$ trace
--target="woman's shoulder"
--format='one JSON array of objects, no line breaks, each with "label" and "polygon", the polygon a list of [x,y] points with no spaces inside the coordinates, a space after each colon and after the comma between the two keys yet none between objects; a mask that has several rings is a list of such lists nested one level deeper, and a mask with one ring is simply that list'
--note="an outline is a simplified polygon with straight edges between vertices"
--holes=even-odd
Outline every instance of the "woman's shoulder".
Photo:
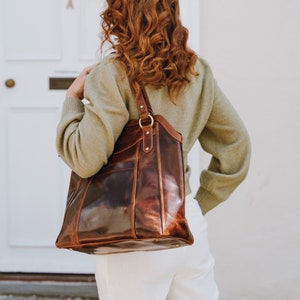
[{"label": "woman's shoulder", "polygon": [[95,68],[98,69],[104,68],[108,69],[112,69],[113,70],[120,67],[120,65],[116,59],[116,55],[113,53],[111,53],[107,55],[102,57],[95,65]]},{"label": "woman's shoulder", "polygon": [[210,65],[205,58],[201,57],[202,56],[197,55],[197,60],[195,64],[195,71],[199,73],[201,76],[202,77],[213,76],[212,71]]},{"label": "woman's shoulder", "polygon": [[124,77],[124,73],[123,69],[118,61],[115,59],[116,57],[114,53],[111,53],[101,58],[95,65],[91,73],[92,76],[101,76],[103,80],[104,79],[110,80],[109,78],[113,77],[118,79],[119,80]]},{"label": "woman's shoulder", "polygon": [[201,92],[204,87],[207,89],[213,89],[214,87],[214,78],[213,73],[209,64],[206,59],[202,58],[202,57],[197,55],[197,59],[194,66],[194,70],[197,74],[195,77],[194,75],[190,77],[190,88],[193,88],[200,91]]}]

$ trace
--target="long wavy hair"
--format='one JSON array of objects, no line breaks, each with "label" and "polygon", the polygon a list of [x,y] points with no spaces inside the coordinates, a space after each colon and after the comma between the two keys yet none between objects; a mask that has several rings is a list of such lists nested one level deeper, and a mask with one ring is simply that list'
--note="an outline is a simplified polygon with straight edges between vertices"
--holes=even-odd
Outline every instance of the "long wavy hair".
[{"label": "long wavy hair", "polygon": [[139,84],[147,85],[148,84],[158,88],[166,86],[171,100],[175,101],[176,97],[185,87],[190,82],[189,75],[198,75],[194,68],[197,58],[196,54],[192,50],[187,47],[188,30],[181,24],[179,6],[178,0],[107,0],[107,7],[101,15],[103,32],[102,47],[105,42],[109,42],[116,54],[115,58],[122,63],[129,78],[135,83],[134,88],[137,93],[140,93]]}]

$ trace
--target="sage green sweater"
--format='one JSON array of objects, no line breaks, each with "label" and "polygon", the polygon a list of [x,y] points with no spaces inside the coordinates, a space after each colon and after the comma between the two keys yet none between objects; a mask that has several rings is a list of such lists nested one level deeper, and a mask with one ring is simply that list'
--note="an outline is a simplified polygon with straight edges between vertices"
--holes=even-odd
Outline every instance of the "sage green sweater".
[{"label": "sage green sweater", "polygon": [[[200,76],[192,76],[190,84],[178,97],[175,104],[170,101],[166,88],[156,89],[147,85],[146,89],[154,112],[163,115],[183,137],[183,149],[186,172],[186,191],[190,194],[189,179],[190,169],[187,165],[187,155],[196,141],[198,140],[204,150],[212,155],[210,164],[200,175],[200,185],[195,197],[198,201],[204,214],[226,199],[246,176],[248,170],[250,157],[250,144],[247,132],[241,120],[234,109],[216,83],[209,65],[203,60],[199,58],[195,67]],[[84,96],[90,103],[84,104],[77,98],[66,98],[62,110],[62,116],[57,129],[57,149],[60,156],[78,175],[84,178],[92,176],[107,163],[108,158],[113,151],[114,144],[128,120],[137,119],[138,115],[133,95],[132,95],[126,75],[118,63],[111,60],[111,56],[107,56],[96,65],[89,75],[85,83]]]}]

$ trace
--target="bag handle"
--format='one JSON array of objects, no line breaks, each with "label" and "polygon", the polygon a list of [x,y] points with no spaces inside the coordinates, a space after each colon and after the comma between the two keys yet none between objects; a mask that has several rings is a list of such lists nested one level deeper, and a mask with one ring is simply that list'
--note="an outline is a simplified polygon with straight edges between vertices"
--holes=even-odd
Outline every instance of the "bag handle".
[{"label": "bag handle", "polygon": [[141,127],[143,134],[143,150],[146,154],[147,153],[151,151],[153,147],[153,130],[154,122],[153,111],[147,94],[145,89],[142,85],[138,83],[139,87],[140,87],[141,91],[140,95],[137,95],[133,87],[132,81],[129,80],[130,86],[135,99],[139,115],[139,126]]},{"label": "bag handle", "polygon": [[148,109],[148,111],[152,116],[154,115],[153,112],[148,96],[144,87],[145,86],[140,86],[141,88],[142,96],[145,104]]},{"label": "bag handle", "polygon": [[[142,120],[146,120],[148,118],[149,114],[153,116],[153,111],[147,94],[145,89],[143,85],[139,83],[135,80],[133,80],[129,78],[129,83],[133,96],[134,96],[139,115],[139,116]],[[138,96],[134,88],[134,83],[139,87],[141,92]]]}]

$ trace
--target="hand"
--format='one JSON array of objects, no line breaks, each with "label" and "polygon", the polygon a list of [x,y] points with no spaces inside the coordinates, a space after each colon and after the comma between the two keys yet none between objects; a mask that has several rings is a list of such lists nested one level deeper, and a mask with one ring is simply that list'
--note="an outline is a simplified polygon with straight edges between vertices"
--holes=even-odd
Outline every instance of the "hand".
[{"label": "hand", "polygon": [[91,66],[86,67],[73,82],[66,92],[66,97],[72,97],[77,98],[82,100],[84,97],[83,95],[84,91],[84,87],[85,81],[88,75],[94,66],[95,65],[91,65]]}]

